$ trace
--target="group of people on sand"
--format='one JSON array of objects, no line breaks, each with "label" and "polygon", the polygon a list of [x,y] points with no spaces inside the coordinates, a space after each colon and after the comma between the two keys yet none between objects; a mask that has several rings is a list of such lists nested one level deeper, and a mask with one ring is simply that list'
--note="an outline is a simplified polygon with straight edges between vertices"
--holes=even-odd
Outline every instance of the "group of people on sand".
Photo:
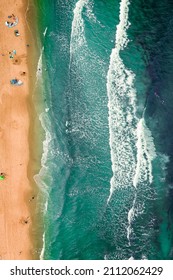
[{"label": "group of people on sand", "polygon": [[[17,18],[14,14],[10,15],[9,14],[8,19],[11,19],[7,21],[6,20],[5,25],[8,27],[13,27],[17,25],[18,23],[18,18]],[[11,58],[12,60],[17,53],[16,50],[13,50],[8,52],[10,60]],[[20,80],[16,79],[14,79],[10,81],[11,83],[12,84],[19,85],[23,84]],[[6,178],[6,174],[4,172],[0,172],[0,180],[4,180]],[[22,72],[21,74],[23,77],[26,73],[27,72]],[[5,56],[5,54],[0,54],[3,56]]]},{"label": "group of people on sand", "polygon": [[10,28],[16,26],[18,23],[18,18],[13,14],[11,15],[10,15],[7,17],[11,20],[6,21],[5,24],[7,26]]},{"label": "group of people on sand", "polygon": [[[9,20],[5,22],[5,25],[10,28],[16,26],[18,23],[18,17],[13,14],[11,15],[9,15],[8,18]],[[23,82],[22,81],[15,78],[15,79],[10,80],[11,85],[19,86],[23,84]],[[14,59],[15,55],[17,54],[16,50],[13,50],[9,52],[9,57],[10,59]],[[20,35],[18,30],[15,30],[14,32],[16,36],[19,36]],[[17,61],[19,60],[15,60],[15,63],[19,62]],[[21,72],[24,73],[26,72]]]}]

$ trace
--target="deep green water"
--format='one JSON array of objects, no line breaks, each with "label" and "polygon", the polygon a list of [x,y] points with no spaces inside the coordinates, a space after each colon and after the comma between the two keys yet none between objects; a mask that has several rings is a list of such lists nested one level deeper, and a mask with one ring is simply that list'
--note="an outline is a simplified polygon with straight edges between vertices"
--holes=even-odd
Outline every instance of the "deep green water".
[{"label": "deep green water", "polygon": [[42,45],[42,65],[40,60],[38,78],[44,95],[45,109],[40,118],[46,133],[42,163],[43,167],[38,177],[37,181],[47,201],[44,213],[45,229],[43,259],[89,260],[94,259],[173,259],[172,241],[173,220],[172,193],[173,123],[172,112],[173,84],[172,80],[173,66],[172,52],[173,14],[173,3],[169,1],[113,0],[68,0],[34,0],[37,7],[39,32]]}]

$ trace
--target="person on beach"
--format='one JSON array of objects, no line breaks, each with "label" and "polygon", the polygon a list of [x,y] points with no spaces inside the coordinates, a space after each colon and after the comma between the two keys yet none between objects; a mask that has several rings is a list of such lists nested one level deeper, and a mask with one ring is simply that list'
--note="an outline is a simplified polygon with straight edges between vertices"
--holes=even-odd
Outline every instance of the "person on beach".
[{"label": "person on beach", "polygon": [[14,33],[16,37],[20,36],[20,34],[18,30],[14,30]]},{"label": "person on beach", "polygon": [[0,180],[4,180],[5,178],[5,174],[1,172],[0,175]]},{"label": "person on beach", "polygon": [[[13,22],[9,21],[7,21],[6,20],[5,25],[10,28],[16,26],[18,23],[18,18],[16,16],[12,15]],[[9,15],[8,18],[10,17]]]},{"label": "person on beach", "polygon": [[30,200],[29,198],[29,202],[33,201],[35,198],[35,196],[32,196]]}]

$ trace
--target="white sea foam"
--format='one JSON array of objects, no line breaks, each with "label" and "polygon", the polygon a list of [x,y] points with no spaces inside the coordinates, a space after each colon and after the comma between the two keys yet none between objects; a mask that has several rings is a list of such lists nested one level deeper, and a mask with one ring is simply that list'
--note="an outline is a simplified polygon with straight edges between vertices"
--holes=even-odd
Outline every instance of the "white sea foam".
[{"label": "white sea foam", "polygon": [[144,117],[139,120],[137,127],[137,137],[138,139],[136,144],[137,150],[137,162],[135,175],[133,179],[133,184],[136,189],[138,183],[141,181],[146,181],[148,180],[150,184],[151,184],[153,180],[152,169],[152,160],[157,156],[156,153],[152,135],[151,132],[147,126],[146,125],[144,118]]},{"label": "white sea foam", "polygon": [[[147,260],[147,257],[144,255],[143,254],[141,260]],[[132,256],[127,260],[135,260],[133,256]]]},{"label": "white sea foam", "polygon": [[87,8],[86,12],[87,16],[89,19],[89,20],[95,22],[93,23],[97,23],[97,21],[100,25],[100,23],[96,17],[93,12],[93,5],[94,5],[93,1],[87,1]]},{"label": "white sea foam", "polygon": [[127,32],[126,32],[130,24],[128,20],[129,0],[121,0],[120,7],[119,23],[117,26],[115,41],[115,47],[112,51],[110,58],[110,63],[107,75],[107,91],[108,99],[109,121],[109,131],[110,135],[109,140],[110,146],[113,176],[110,181],[110,193],[107,201],[107,205],[109,203],[113,193],[116,190],[126,188],[133,188],[134,196],[132,206],[129,210],[128,215],[127,237],[130,246],[130,236],[132,232],[132,223],[136,216],[143,213],[143,205],[139,205],[137,202],[137,194],[136,190],[139,183],[147,183],[151,184],[153,179],[152,170],[152,161],[156,156],[153,140],[151,133],[145,122],[144,117],[138,119],[136,115],[136,91],[134,87],[134,82],[135,76],[133,72],[126,68],[120,56],[120,52],[124,50],[128,43]]},{"label": "white sea foam", "polygon": [[[45,176],[49,180],[50,184],[52,179],[48,174],[48,168],[46,165],[47,156],[48,156],[49,145],[51,141],[52,137],[50,132],[49,130],[50,126],[51,128],[49,119],[47,115],[49,108],[45,108],[45,111],[43,112],[39,115],[39,119],[43,128],[45,132],[45,139],[43,142],[43,152],[41,160],[41,166],[42,166],[38,174],[34,175],[34,177],[33,178],[37,185],[40,190],[40,201],[43,201],[44,198],[45,203],[40,205],[41,213],[42,211],[42,213],[44,217],[47,211],[48,200],[49,192],[48,186],[45,181]],[[42,72],[44,45],[41,49],[40,54],[38,61],[37,68],[36,76],[35,91],[38,88],[43,90],[43,81]],[[43,259],[44,255],[45,247],[45,229],[43,235],[42,239],[43,243],[43,247],[40,254],[40,259]],[[45,28],[45,32],[47,31]]]},{"label": "white sea foam", "polygon": [[46,27],[43,33],[44,37],[45,37],[47,33],[48,27]]},{"label": "white sea foam", "polygon": [[134,260],[134,257],[132,256],[127,260]]},{"label": "white sea foam", "polygon": [[79,53],[81,47],[87,47],[87,44],[85,34],[85,26],[83,16],[83,12],[84,6],[86,9],[86,15],[89,19],[89,20],[94,22],[94,23],[98,22],[97,23],[101,24],[97,19],[93,12],[93,1],[85,0],[79,0],[76,4],[74,9],[73,12],[74,15],[73,18],[71,30],[70,49],[70,63],[71,61],[73,56],[76,52]]},{"label": "white sea foam", "polygon": [[[44,260],[45,246],[45,230],[42,237],[43,246],[40,254],[40,260]],[[45,203],[44,214],[46,214],[48,206],[48,201],[47,199]]]},{"label": "white sea foam", "polygon": [[[39,119],[43,128],[45,132],[45,140],[43,142],[43,152],[41,160],[41,165],[42,167],[38,175],[39,177],[39,178],[43,176],[45,171],[42,169],[47,169],[46,162],[46,161],[48,157],[49,146],[52,139],[51,132],[49,131],[51,126],[50,120],[45,112],[44,112],[40,114]],[[40,181],[38,179],[36,179],[38,184],[39,185],[40,185]],[[37,175],[35,175],[35,179],[36,177],[37,178]],[[45,186],[44,184],[44,188],[45,190]]]},{"label": "white sea foam", "polygon": [[39,259],[42,260],[44,260],[45,244],[45,233],[44,231],[42,239],[43,245],[40,255]]},{"label": "white sea foam", "polygon": [[[137,120],[136,117],[136,93],[133,85],[135,76],[132,71],[126,68],[120,56],[120,50],[123,50],[126,46],[128,41],[126,31],[129,25],[128,18],[128,12],[129,0],[122,0],[120,6],[120,21],[117,27],[115,42],[115,47],[112,51],[110,58],[110,63],[107,78],[107,89],[108,99],[109,119],[110,142],[111,154],[112,167],[113,175],[110,184],[110,194],[107,203],[110,201],[113,191],[117,188],[125,188],[130,186],[133,178],[136,163],[135,162],[134,153],[136,138],[134,126]],[[128,108],[128,114],[126,113]]]},{"label": "white sea foam", "polygon": [[[147,126],[144,117],[139,120],[139,121],[137,125],[137,141],[136,145],[137,151],[137,161],[134,178],[133,179],[133,185],[136,189],[137,188],[138,184],[148,182],[150,185],[153,181],[152,168],[152,161],[157,157],[156,153],[152,135],[151,132]],[[132,208],[129,210],[128,215],[127,240],[128,238],[129,244],[130,245],[131,245],[130,238],[130,236],[132,232],[132,223],[136,214],[136,216],[143,213],[143,205],[136,205],[136,201],[137,197],[135,192],[135,196],[133,202]]]},{"label": "white sea foam", "polygon": [[82,12],[84,7],[88,2],[88,0],[79,0],[76,4],[76,5],[73,11],[74,15],[72,23],[71,33],[70,48],[70,62],[71,60],[73,55],[76,51],[80,51],[80,47],[87,43],[86,42],[84,31],[84,21],[82,16]]},{"label": "white sea foam", "polygon": [[45,132],[46,136],[44,141],[43,142],[43,152],[44,150],[41,161],[41,165],[45,167],[46,165],[46,161],[48,157],[49,147],[50,143],[53,138],[53,134],[50,130],[51,126],[51,122],[47,114],[45,113],[47,112],[43,112],[39,117],[39,118],[41,122],[41,124]]},{"label": "white sea foam", "polygon": [[132,222],[134,218],[135,214],[135,209],[136,197],[136,193],[135,195],[135,199],[134,197],[132,208],[129,210],[128,215],[128,221],[127,234],[127,238],[129,242],[129,246],[130,244],[130,237],[132,230]]},{"label": "white sea foam", "polygon": [[[53,178],[50,171],[54,170],[58,171],[63,166],[57,166],[57,165],[53,159],[57,158],[61,159],[61,164],[64,165],[71,164],[71,159],[69,155],[54,148],[54,141],[56,140],[56,136],[54,132],[52,127],[51,120],[49,117],[45,109],[45,111],[40,114],[39,118],[42,126],[45,132],[45,139],[43,142],[43,152],[41,160],[41,164],[42,168],[40,169],[39,173],[34,176],[34,179],[37,185],[40,190],[40,197],[42,198],[41,201],[44,201],[44,205],[42,202],[41,208],[42,207],[41,211],[44,217],[46,216],[48,205],[48,201],[50,189],[50,185],[51,187],[53,183]],[[46,232],[44,227],[44,231],[42,239],[43,243],[43,247],[40,254],[40,259],[44,259],[45,247],[45,236]],[[64,199],[62,199],[58,206],[58,213],[56,217],[61,214],[59,214],[63,207],[63,203]],[[66,178],[63,174],[63,180],[66,180]],[[60,187],[62,192],[63,192],[64,188]],[[67,170],[66,176],[68,177],[68,172]]]},{"label": "white sea foam", "polygon": [[[45,203],[43,206],[42,212],[45,217],[45,213],[46,215],[48,204],[48,198],[49,192],[48,187],[44,180],[45,176],[51,185],[52,178],[48,175],[48,168],[46,165],[47,157],[48,159],[49,146],[52,139],[50,128],[51,126],[50,121],[46,113],[47,112],[44,112],[40,114],[39,118],[41,122],[41,124],[45,132],[45,139],[43,142],[43,152],[41,160],[41,164],[42,168],[40,169],[39,173],[34,176],[34,179],[36,183],[40,190],[42,196],[43,193]],[[45,248],[45,231],[44,229],[43,238],[43,247],[40,255],[40,259],[42,260],[44,256]]]},{"label": "white sea foam", "polygon": [[128,28],[130,24],[128,20],[129,4],[130,4],[129,0],[122,0],[120,4],[120,10],[119,21],[120,19],[118,26],[117,24],[116,39],[116,47],[118,51],[123,50],[126,46],[129,40],[128,40],[126,31]]},{"label": "white sea foam", "polygon": [[148,260],[148,258],[144,255],[143,254],[141,259],[144,260]]}]

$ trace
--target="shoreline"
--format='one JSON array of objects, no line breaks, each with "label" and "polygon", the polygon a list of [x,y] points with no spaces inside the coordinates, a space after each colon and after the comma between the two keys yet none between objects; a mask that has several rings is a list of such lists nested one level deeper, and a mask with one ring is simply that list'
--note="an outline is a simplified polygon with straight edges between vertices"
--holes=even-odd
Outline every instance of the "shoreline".
[{"label": "shoreline", "polygon": [[[27,30],[28,26],[27,18],[28,8],[28,4],[21,0],[14,1],[10,0],[7,2],[2,0],[0,4],[1,16],[0,26],[1,30],[0,39],[2,44],[0,50],[0,74],[1,80],[0,103],[0,151],[1,155],[0,164],[0,171],[6,174],[5,179],[0,182],[0,254],[0,259],[16,260],[39,259],[42,246],[42,238],[43,230],[40,219],[39,207],[37,197],[39,190],[33,178],[34,175],[38,173],[41,168],[41,157],[43,149],[40,144],[43,139],[44,134],[33,102],[34,86],[36,80],[36,76],[38,57],[38,51],[37,46],[32,35],[32,25],[30,30]],[[18,24],[14,27],[5,26],[5,22],[12,13],[19,18]],[[20,86],[10,85],[10,79],[20,79],[24,84]],[[14,36],[14,30],[19,30],[20,36]],[[9,52],[15,50],[16,54],[11,58]]]},{"label": "shoreline", "polygon": [[42,126],[39,118],[40,114],[44,109],[44,103],[42,94],[42,90],[37,82],[37,70],[40,56],[41,48],[41,41],[39,37],[39,31],[37,19],[37,8],[34,3],[34,0],[28,0],[27,8],[25,16],[26,16],[26,22],[28,30],[27,29],[26,35],[29,41],[33,43],[31,51],[28,55],[28,66],[32,74],[30,80],[30,94],[29,103],[30,107],[29,111],[30,115],[30,125],[28,138],[30,149],[30,158],[28,168],[28,176],[34,191],[36,200],[35,198],[34,202],[30,197],[30,211],[32,215],[33,226],[30,232],[31,238],[33,240],[34,248],[35,248],[33,254],[35,259],[40,259],[40,256],[43,249],[43,243],[44,227],[43,222],[42,203],[43,205],[42,193],[39,186],[36,182],[34,177],[39,174],[39,173],[42,168],[41,162],[43,154],[43,142],[45,138],[45,132]]}]

